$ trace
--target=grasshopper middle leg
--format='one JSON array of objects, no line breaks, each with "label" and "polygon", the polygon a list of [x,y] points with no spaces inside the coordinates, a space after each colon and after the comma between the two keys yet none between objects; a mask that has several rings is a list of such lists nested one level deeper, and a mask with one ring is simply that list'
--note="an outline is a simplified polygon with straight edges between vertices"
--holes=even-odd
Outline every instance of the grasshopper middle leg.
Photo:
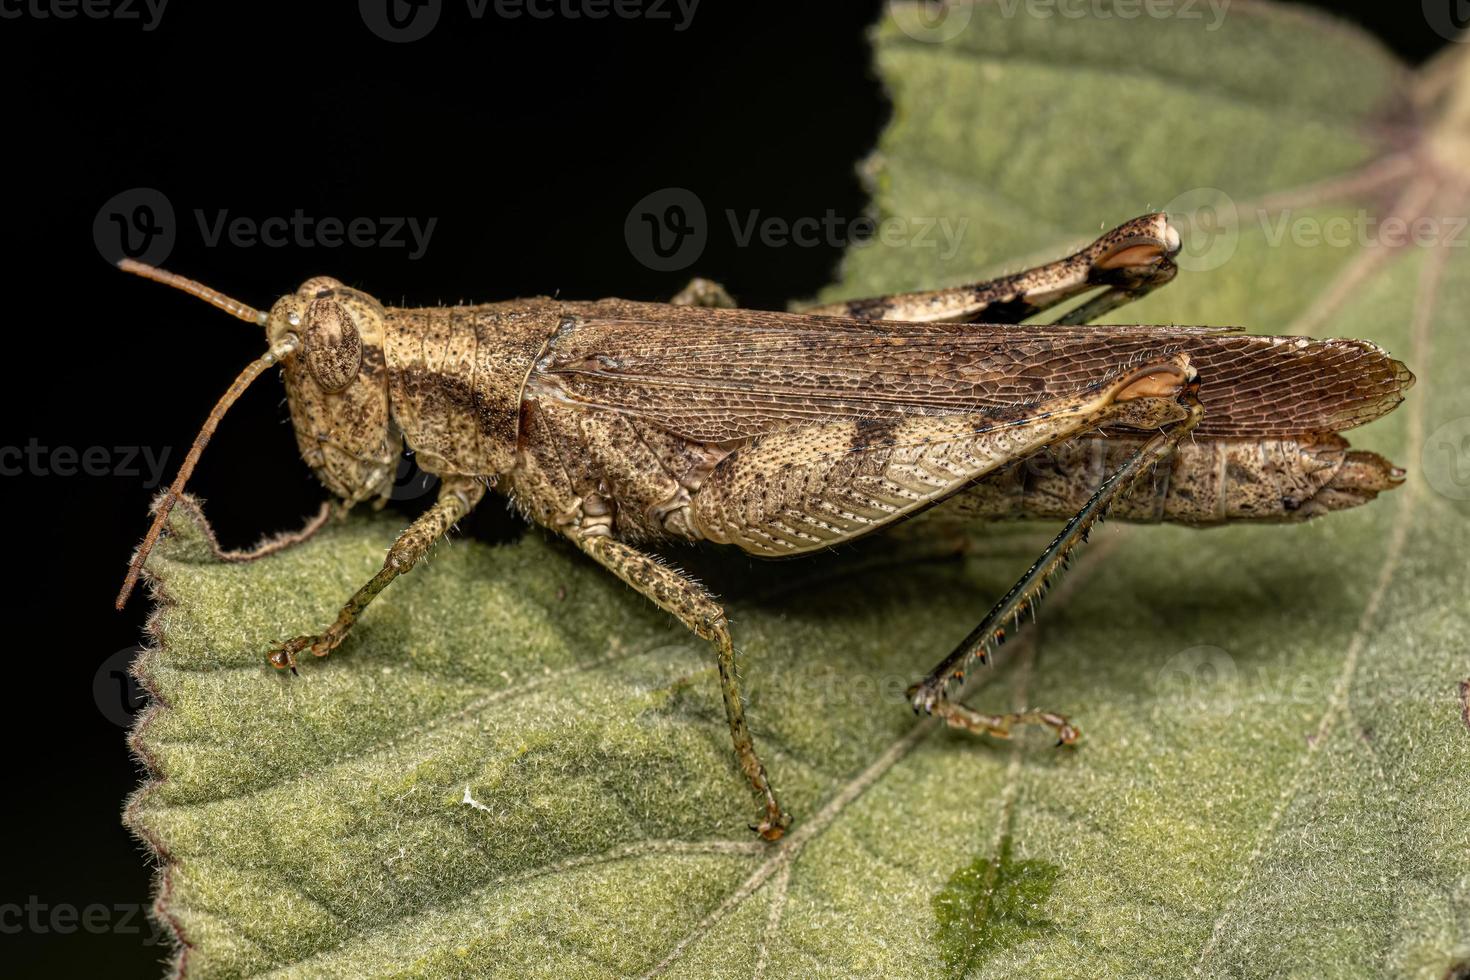
[{"label": "grasshopper middle leg", "polygon": [[389,551],[382,569],[353,595],[342,608],[333,624],[321,634],[299,636],[274,649],[268,656],[270,663],[279,669],[297,670],[296,654],[308,649],[316,657],[326,656],[340,644],[361,613],[383,589],[399,575],[410,570],[453,525],[468,514],[484,495],[487,486],[481,480],[467,477],[448,477],[443,480],[436,503],[402,532]]},{"label": "grasshopper middle leg", "polygon": [[723,607],[700,586],[675,569],[657,562],[653,557],[603,534],[586,534],[574,531],[570,535],[582,550],[630,586],[685,624],[692,632],[714,644],[725,711],[739,765],[765,812],[761,822],[751,827],[767,840],[778,840],[789,826],[790,817],[781,807],[755,747],[744,716],[744,707],[736,674],[735,651]]}]

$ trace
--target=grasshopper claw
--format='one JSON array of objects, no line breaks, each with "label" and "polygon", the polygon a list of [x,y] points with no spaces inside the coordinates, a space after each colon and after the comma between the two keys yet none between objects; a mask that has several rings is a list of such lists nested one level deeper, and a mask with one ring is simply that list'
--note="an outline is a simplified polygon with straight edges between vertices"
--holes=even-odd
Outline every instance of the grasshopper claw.
[{"label": "grasshopper claw", "polygon": [[267,657],[268,662],[279,671],[289,669],[293,675],[297,675],[297,664],[294,652],[288,643],[272,650]]},{"label": "grasshopper claw", "polygon": [[1081,738],[1080,730],[1068,720],[1065,716],[1049,714],[1049,720],[1045,720],[1042,724],[1048,724],[1055,728],[1058,735],[1057,747],[1075,745]]},{"label": "grasshopper claw", "polygon": [[298,675],[296,654],[308,649],[315,657],[326,657],[340,642],[341,636],[330,631],[322,635],[303,635],[286,642],[271,651],[267,657],[269,663],[274,667],[282,670],[289,669],[293,675]]},{"label": "grasshopper claw", "polygon": [[927,714],[933,714],[936,705],[943,699],[942,681],[938,687],[933,681],[926,681],[911,687],[905,692],[916,714],[921,712]]},{"label": "grasshopper claw", "polygon": [[774,842],[782,838],[791,821],[791,817],[788,813],[773,811],[767,814],[766,819],[759,824],[751,824],[749,828],[767,841]]}]

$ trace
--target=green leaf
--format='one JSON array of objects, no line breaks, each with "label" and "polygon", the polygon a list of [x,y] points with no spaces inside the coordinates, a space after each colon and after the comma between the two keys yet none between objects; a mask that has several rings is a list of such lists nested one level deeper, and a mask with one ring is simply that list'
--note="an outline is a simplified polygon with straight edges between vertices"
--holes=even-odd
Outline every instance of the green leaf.
[{"label": "green leaf", "polygon": [[1037,860],[1015,862],[1012,857],[1013,839],[1009,836],[1002,838],[996,854],[990,858],[978,857],[970,866],[957,870],[933,902],[944,965],[951,974],[965,975],[997,949],[1012,946],[1026,939],[1045,935],[1051,924],[1041,917],[1059,872],[1056,866]]},{"label": "green leaf", "polygon": [[[1055,750],[1040,734],[992,744],[913,719],[900,694],[960,638],[1026,565],[1046,528],[986,528],[965,561],[918,561],[904,538],[779,566],[678,551],[730,603],[755,735],[796,824],[781,844],[760,844],[745,827],[756,812],[732,760],[709,650],[628,590],[541,531],[499,548],[460,538],[390,588],[339,652],[292,678],[271,671],[262,654],[279,639],[326,626],[340,602],[375,571],[400,522],[360,517],[258,561],[221,561],[198,514],[183,510],[149,568],[162,601],[139,673],[158,701],[133,734],[152,777],[128,805],[127,822],[160,856],[159,914],[176,932],[184,974],[283,974],[809,976],[1445,975],[1470,959],[1470,727],[1465,557],[1470,551],[1470,388],[1464,384],[1470,285],[1463,219],[1470,176],[1470,72],[1462,56],[1412,74],[1359,32],[1314,15],[1236,0],[1218,21],[1210,4],[954,6],[941,24],[902,11],[876,30],[877,61],[895,99],[894,119],[869,165],[878,219],[914,233],[853,251],[830,299],[961,281],[1055,256],[1124,218],[1177,201],[1189,228],[1183,274],[1126,317],[1373,338],[1409,363],[1421,380],[1401,410],[1351,437],[1410,468],[1408,484],[1370,506],[1298,528],[1102,528],[1053,603],[969,698],[981,710],[1033,704],[1071,713],[1086,733],[1076,750]],[[1429,244],[1360,245],[1353,221],[1419,218]],[[1349,222],[1345,244],[1311,243],[1336,218]],[[951,250],[921,222],[963,229]]]}]

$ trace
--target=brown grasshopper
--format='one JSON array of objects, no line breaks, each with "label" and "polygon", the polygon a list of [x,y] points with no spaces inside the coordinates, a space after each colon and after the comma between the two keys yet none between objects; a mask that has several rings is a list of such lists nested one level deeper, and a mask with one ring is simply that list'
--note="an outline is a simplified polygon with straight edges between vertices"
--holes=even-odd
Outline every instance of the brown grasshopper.
[{"label": "brown grasshopper", "polygon": [[[741,310],[715,285],[697,279],[673,304],[536,299],[444,308],[392,308],[332,278],[312,278],[263,313],[178,276],[125,259],[123,269],[175,286],[265,329],[268,351],[245,370],[210,413],[132,563],[117,605],[123,605],[216,423],[248,384],[274,364],[282,368],[300,453],[344,509],[389,494],[404,446],[441,482],[436,503],[399,536],[380,571],[350,598],[324,633],[287,640],[267,655],[274,667],[295,671],[302,652],[324,657],[338,646],[369,603],[494,488],[508,495],[529,519],[553,530],[713,645],[736,758],[764,811],[754,830],[774,841],[789,824],[747,729],[726,613],[713,596],[648,550],[661,542],[714,540],[762,557],[800,556],[841,544],[937,506],[960,519],[1067,516],[1063,530],[972,633],[908,692],[913,707],[972,731],[1005,737],[1016,723],[1041,723],[1068,744],[1079,736],[1066,717],[1041,710],[989,717],[948,699],[949,685],[1003,640],[1111,505],[1128,520],[1209,524],[1246,520],[1291,522],[1363,503],[1402,482],[1404,473],[1373,453],[1350,451],[1338,433],[1391,411],[1415,379],[1403,365],[1366,341],[1248,336],[1230,329],[1086,324],[1175,278],[1180,237],[1162,213],[1134,219],[1064,260],[990,282],[826,306],[799,314]],[[1100,289],[1054,323],[1023,325],[1020,321]],[[1127,494],[1151,472],[1146,492]]]}]

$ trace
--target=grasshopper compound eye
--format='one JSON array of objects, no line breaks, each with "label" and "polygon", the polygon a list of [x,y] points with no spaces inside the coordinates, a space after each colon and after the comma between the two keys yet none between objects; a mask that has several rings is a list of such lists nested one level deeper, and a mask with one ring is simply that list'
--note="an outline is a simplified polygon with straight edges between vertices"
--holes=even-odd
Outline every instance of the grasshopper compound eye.
[{"label": "grasshopper compound eye", "polygon": [[362,340],[349,312],[342,304],[330,299],[314,299],[307,310],[303,337],[305,362],[313,377],[325,392],[338,392],[357,379],[363,356]]}]

